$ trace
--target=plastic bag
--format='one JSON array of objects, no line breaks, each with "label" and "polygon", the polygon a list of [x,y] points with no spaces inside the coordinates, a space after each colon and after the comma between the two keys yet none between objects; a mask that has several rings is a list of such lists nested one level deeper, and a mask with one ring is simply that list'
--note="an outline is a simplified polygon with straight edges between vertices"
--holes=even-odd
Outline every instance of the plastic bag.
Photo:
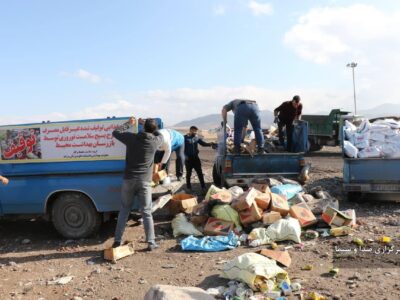
[{"label": "plastic bag", "polygon": [[358,155],[359,158],[378,158],[382,156],[382,154],[381,150],[377,147],[376,146],[374,147],[368,147],[359,152]]},{"label": "plastic bag", "polygon": [[351,158],[357,158],[358,156],[358,150],[353,144],[348,141],[344,141],[344,151],[346,155],[347,156]]},{"label": "plastic bag", "polygon": [[371,125],[368,119],[366,119],[362,120],[362,121],[357,129],[357,133],[361,133],[360,134],[368,132],[370,129]]},{"label": "plastic bag", "polygon": [[223,191],[223,189],[221,189],[215,186],[216,185],[211,185],[205,197],[205,200],[210,200],[210,197],[215,194],[221,191]]},{"label": "plastic bag", "polygon": [[190,235],[201,236],[203,235],[200,231],[196,229],[194,225],[187,220],[186,216],[182,213],[180,213],[172,220],[171,224],[173,229],[173,233],[174,237],[176,237],[182,235]]},{"label": "plastic bag", "polygon": [[271,192],[277,194],[285,196],[288,200],[294,197],[295,195],[303,190],[301,186],[297,184],[282,184],[284,185],[276,186],[275,186],[271,188]]},{"label": "plastic bag", "polygon": [[382,150],[382,155],[386,158],[400,158],[400,145],[394,144],[383,144],[381,148]]},{"label": "plastic bag", "polygon": [[358,149],[362,149],[366,148],[370,146],[369,143],[370,133],[368,132],[365,132],[361,133],[357,133],[354,135],[354,139],[353,143]]},{"label": "plastic bag", "polygon": [[216,218],[219,219],[227,221],[233,222],[238,230],[241,231],[242,229],[238,212],[229,205],[217,205],[215,206],[214,206],[211,212],[211,215]]},{"label": "plastic bag", "polygon": [[383,134],[379,132],[371,132],[370,136],[370,140],[376,141],[379,142],[383,142],[381,143],[385,142],[385,134]]},{"label": "plastic bag", "polygon": [[238,246],[239,238],[232,231],[226,236],[211,236],[213,237],[208,236],[201,238],[197,238],[193,236],[189,236],[181,241],[181,246],[183,251],[199,251],[214,252],[234,249]]},{"label": "plastic bag", "polygon": [[297,243],[301,243],[301,228],[300,224],[298,220],[293,218],[288,218],[279,220],[274,223],[267,228],[256,228],[252,230],[248,237],[250,241],[259,241],[253,244],[258,246],[271,243],[277,241],[291,240]]},{"label": "plastic bag", "polygon": [[226,278],[232,280],[241,281],[245,283],[251,287],[255,291],[257,291],[256,282],[257,278],[260,278],[272,280],[276,283],[286,280],[290,283],[288,273],[283,269],[278,266],[275,260],[270,259],[262,255],[255,253],[246,253],[235,258],[224,265],[221,277]]},{"label": "plastic bag", "polygon": [[382,120],[378,120],[373,123],[376,124],[380,124],[389,126],[393,129],[399,129],[400,127],[400,122],[397,121],[393,119],[386,119]]},{"label": "plastic bag", "polygon": [[232,195],[233,199],[235,199],[239,197],[240,195],[244,193],[243,189],[241,187],[237,186],[234,186],[228,189],[228,190]]}]

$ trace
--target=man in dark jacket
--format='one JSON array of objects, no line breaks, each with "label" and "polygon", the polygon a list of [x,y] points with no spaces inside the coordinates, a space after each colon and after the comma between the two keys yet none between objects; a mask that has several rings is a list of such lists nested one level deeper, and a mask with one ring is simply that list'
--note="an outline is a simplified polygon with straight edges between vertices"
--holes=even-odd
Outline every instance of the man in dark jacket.
[{"label": "man in dark jacket", "polygon": [[186,178],[186,186],[188,190],[191,190],[191,178],[192,170],[194,169],[198,176],[202,190],[205,191],[205,187],[204,176],[202,171],[201,162],[199,156],[198,144],[205,147],[210,147],[216,145],[213,143],[207,143],[201,138],[197,136],[198,130],[197,126],[190,126],[190,132],[184,136],[185,146],[185,156]]},{"label": "man in dark jacket", "polygon": [[292,138],[294,125],[292,123],[296,120],[300,120],[302,112],[302,105],[300,102],[300,96],[295,95],[292,100],[286,101],[284,102],[278,107],[274,110],[275,122],[278,123],[279,139],[282,146],[284,146],[284,140],[285,138],[283,129],[286,128],[287,147],[286,146],[287,151],[292,151]]},{"label": "man in dark jacket", "polygon": [[163,142],[161,135],[154,135],[157,129],[157,122],[153,119],[147,119],[144,123],[144,132],[137,133],[125,132],[128,128],[136,125],[136,121],[133,117],[112,132],[113,136],[122,143],[126,145],[126,153],[124,179],[122,186],[122,198],[121,207],[119,212],[113,248],[120,246],[122,241],[122,237],[125,230],[126,223],[128,219],[134,199],[138,200],[142,214],[145,233],[148,246],[147,250],[151,251],[159,247],[155,242],[154,224],[152,214],[152,197],[151,192],[152,170],[155,153],[157,149]]}]

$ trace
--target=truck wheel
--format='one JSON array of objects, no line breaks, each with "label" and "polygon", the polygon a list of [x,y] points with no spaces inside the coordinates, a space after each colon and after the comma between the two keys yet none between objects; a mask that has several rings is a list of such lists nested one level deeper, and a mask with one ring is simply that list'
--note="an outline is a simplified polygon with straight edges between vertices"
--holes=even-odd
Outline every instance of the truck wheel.
[{"label": "truck wheel", "polygon": [[89,199],[84,195],[80,193],[74,193],[70,192],[59,195],[52,207],[51,213],[52,217],[52,221],[56,230],[63,236],[67,238],[84,238],[89,236],[98,230],[101,224],[101,217]]},{"label": "truck wheel", "polygon": [[312,152],[321,150],[324,147],[320,145],[315,143],[314,141],[310,140],[309,141],[309,151]]},{"label": "truck wheel", "polygon": [[214,185],[218,186],[216,187],[221,187],[222,185],[222,179],[220,173],[221,172],[218,172],[217,166],[215,163],[213,166],[213,171],[212,173]]}]

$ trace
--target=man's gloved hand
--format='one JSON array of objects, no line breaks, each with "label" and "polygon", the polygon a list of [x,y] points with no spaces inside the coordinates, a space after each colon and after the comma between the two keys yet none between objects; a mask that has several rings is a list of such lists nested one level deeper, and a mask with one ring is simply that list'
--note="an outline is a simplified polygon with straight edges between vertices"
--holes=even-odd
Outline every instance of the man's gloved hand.
[{"label": "man's gloved hand", "polygon": [[165,170],[167,166],[166,164],[161,164],[161,170]]},{"label": "man's gloved hand", "polygon": [[212,142],[211,145],[212,150],[213,149],[217,149],[217,143]]},{"label": "man's gloved hand", "polygon": [[277,116],[275,116],[274,121],[275,124],[278,124],[279,122],[279,117]]}]

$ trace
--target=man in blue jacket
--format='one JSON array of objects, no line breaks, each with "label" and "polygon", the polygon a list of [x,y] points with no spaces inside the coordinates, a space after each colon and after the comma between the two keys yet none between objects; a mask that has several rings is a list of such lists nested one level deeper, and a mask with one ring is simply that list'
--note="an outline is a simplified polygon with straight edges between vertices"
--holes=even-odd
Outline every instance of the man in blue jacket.
[{"label": "man in blue jacket", "polygon": [[204,180],[204,176],[202,171],[201,162],[199,155],[198,144],[205,147],[210,147],[216,145],[213,143],[208,143],[198,136],[197,137],[198,129],[195,125],[190,127],[190,132],[184,136],[185,142],[185,156],[186,178],[186,186],[189,191],[191,191],[191,178],[192,170],[194,169],[198,176],[202,190],[205,191],[206,188]]}]

